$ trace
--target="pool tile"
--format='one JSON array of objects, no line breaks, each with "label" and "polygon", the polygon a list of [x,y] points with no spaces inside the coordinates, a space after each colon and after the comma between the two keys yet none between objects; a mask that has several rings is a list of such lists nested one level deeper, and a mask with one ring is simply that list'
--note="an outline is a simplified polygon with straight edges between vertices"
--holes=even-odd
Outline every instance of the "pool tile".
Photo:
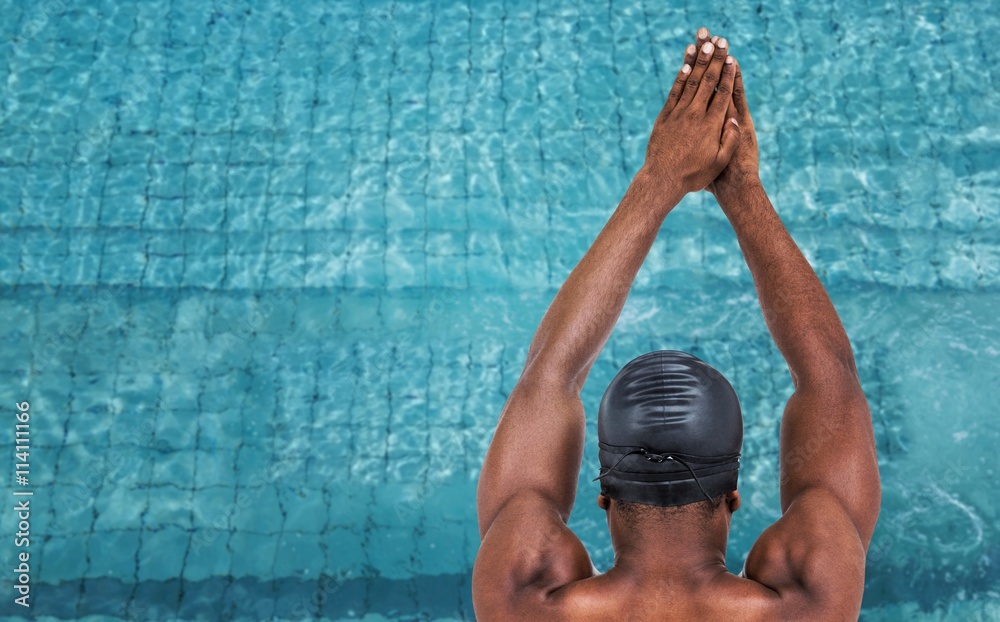
[{"label": "pool tile", "polygon": [[142,541],[138,551],[137,558],[138,567],[136,575],[140,582],[169,581],[181,576],[190,533],[177,527],[167,526],[159,529],[150,529],[143,532]]},{"label": "pool tile", "polygon": [[273,534],[262,534],[249,531],[237,531],[232,534],[229,545],[232,552],[232,575],[237,578],[246,576],[257,577],[273,576],[275,560],[278,541]]},{"label": "pool tile", "polygon": [[70,536],[52,536],[45,544],[40,561],[39,568],[49,580],[56,582],[79,580],[83,575],[87,566],[87,560],[88,537],[80,534],[74,534]]},{"label": "pool tile", "polygon": [[158,486],[150,486],[148,490],[148,508],[145,514],[145,525],[151,528],[160,528],[170,526],[185,530],[190,530],[192,526],[191,514],[192,502],[196,500],[191,491],[183,487],[179,482]]},{"label": "pool tile", "polygon": [[132,524],[132,529],[102,529],[99,542],[92,535],[88,550],[89,554],[88,567],[83,576],[89,579],[104,578],[114,578],[122,580],[134,581],[136,576],[136,553],[139,548],[139,540],[138,521]]},{"label": "pool tile", "polygon": [[154,484],[169,485],[186,488],[194,487],[196,483],[195,476],[195,451],[191,449],[166,449],[154,455],[151,473],[150,483]]}]

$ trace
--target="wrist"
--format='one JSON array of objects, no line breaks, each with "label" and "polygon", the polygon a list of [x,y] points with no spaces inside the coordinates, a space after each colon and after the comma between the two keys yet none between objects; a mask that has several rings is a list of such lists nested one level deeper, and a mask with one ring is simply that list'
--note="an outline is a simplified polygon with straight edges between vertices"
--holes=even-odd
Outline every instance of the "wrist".
[{"label": "wrist", "polygon": [[653,206],[662,212],[664,217],[687,193],[678,179],[672,176],[653,171],[644,166],[635,175],[630,186],[643,195],[649,197]]},{"label": "wrist", "polygon": [[764,189],[757,171],[726,171],[724,179],[717,180],[713,185],[713,192],[722,207],[726,209],[726,204],[737,201],[747,193]]}]

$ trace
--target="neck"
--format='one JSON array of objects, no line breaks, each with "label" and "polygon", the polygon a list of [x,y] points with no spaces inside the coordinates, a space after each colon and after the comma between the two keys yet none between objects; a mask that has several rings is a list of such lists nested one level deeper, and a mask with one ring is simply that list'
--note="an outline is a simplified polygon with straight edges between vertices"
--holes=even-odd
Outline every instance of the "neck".
[{"label": "neck", "polygon": [[727,572],[725,565],[730,513],[721,507],[715,517],[707,522],[698,515],[675,517],[661,521],[652,521],[634,530],[618,530],[618,537],[612,537],[615,553],[615,565],[607,574],[627,577],[631,580],[670,581],[681,581],[687,583],[698,583],[712,580],[721,573]]}]

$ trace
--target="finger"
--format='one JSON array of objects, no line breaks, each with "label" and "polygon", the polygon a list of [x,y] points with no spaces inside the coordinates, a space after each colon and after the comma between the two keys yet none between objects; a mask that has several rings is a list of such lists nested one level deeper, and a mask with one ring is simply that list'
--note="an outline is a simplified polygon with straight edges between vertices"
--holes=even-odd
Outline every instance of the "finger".
[{"label": "finger", "polygon": [[693,44],[689,44],[685,50],[684,59],[684,63],[691,65],[693,67],[696,57],[697,46]]},{"label": "finger", "polygon": [[724,38],[720,38],[718,43],[702,78],[695,97],[696,102],[707,108],[718,85],[725,59],[728,53],[728,41]]},{"label": "finger", "polygon": [[660,115],[661,121],[669,112],[675,108],[684,88],[691,70],[691,64],[685,63],[679,71],[676,77]]},{"label": "finger", "polygon": [[715,48],[711,42],[705,42],[699,50],[694,64],[690,73],[687,78],[683,91],[678,102],[678,106],[685,106],[689,104],[693,101],[698,90],[703,76],[709,66],[712,59]]},{"label": "finger", "polygon": [[732,93],[735,76],[735,65],[733,56],[727,56],[724,61],[721,76],[715,93],[710,105],[710,114],[720,117],[724,115],[726,111],[732,104]]},{"label": "finger", "polygon": [[685,51],[684,60],[684,64],[677,75],[667,98],[665,105],[661,114],[668,113],[674,108],[681,95],[689,73],[694,63],[696,47],[690,44]]},{"label": "finger", "polygon": [[735,109],[740,118],[748,114],[748,110],[740,66],[738,61],[734,61],[735,67],[735,73],[732,98]]},{"label": "finger", "polygon": [[704,43],[710,40],[710,34],[709,29],[705,27],[698,28],[696,35],[696,40],[695,44],[697,49],[701,49]]},{"label": "finger", "polygon": [[727,119],[724,124],[724,129],[721,139],[720,148],[717,157],[717,165],[721,168],[726,166],[732,157],[740,141],[741,132],[738,123],[735,119]]}]

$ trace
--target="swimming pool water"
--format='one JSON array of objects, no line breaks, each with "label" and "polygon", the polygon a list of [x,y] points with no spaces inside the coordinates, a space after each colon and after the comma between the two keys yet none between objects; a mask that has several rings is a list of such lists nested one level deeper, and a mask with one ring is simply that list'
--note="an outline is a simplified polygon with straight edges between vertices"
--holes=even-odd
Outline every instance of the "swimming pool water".
[{"label": "swimming pool water", "polygon": [[[985,3],[873,1],[735,3],[718,11],[696,2],[276,2],[161,0],[140,3],[1,0],[0,125],[0,404],[31,400],[33,616],[48,620],[472,619],[470,570],[478,545],[474,504],[476,478],[502,403],[516,380],[532,333],[551,298],[625,191],[686,43],[700,24],[728,36],[743,67],[760,140],[764,181],[781,215],[825,282],[851,336],[874,419],[884,491],[882,515],[869,555],[863,620],[1000,620],[997,478],[1000,206],[998,14]],[[746,419],[742,508],[734,519],[728,566],[736,572],[758,533],[777,517],[777,425],[791,383],[764,325],[733,234],[710,196],[690,196],[668,217],[613,336],[584,388],[589,442],[572,524],[602,571],[613,561],[603,515],[596,505],[596,406],[617,367],[644,350],[688,349],[726,373],[741,397]],[[13,569],[15,515],[0,512],[0,562]],[[5,570],[0,615],[22,620]],[[13,450],[13,417],[4,415],[3,448]]]}]

